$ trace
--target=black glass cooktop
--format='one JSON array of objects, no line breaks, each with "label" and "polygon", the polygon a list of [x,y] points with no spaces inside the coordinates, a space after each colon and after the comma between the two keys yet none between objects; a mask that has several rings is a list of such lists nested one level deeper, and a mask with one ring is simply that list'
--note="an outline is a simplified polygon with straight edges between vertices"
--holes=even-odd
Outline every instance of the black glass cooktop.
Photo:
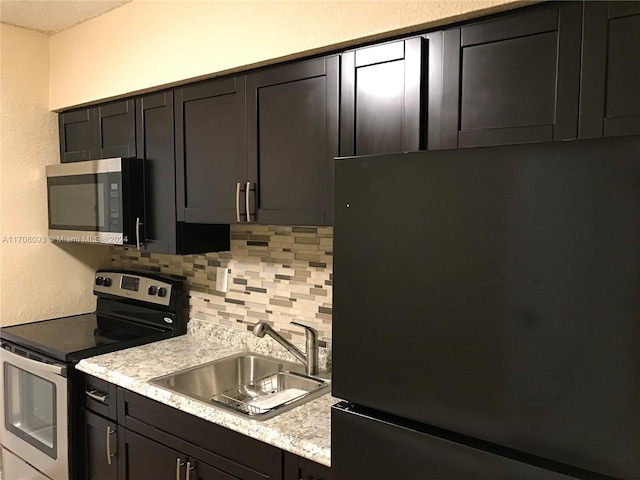
[{"label": "black glass cooktop", "polygon": [[74,362],[84,358],[112,351],[139,345],[172,336],[171,330],[129,321],[96,313],[90,313],[25,324],[5,327],[0,330],[0,338],[13,342],[41,353],[66,362]]}]

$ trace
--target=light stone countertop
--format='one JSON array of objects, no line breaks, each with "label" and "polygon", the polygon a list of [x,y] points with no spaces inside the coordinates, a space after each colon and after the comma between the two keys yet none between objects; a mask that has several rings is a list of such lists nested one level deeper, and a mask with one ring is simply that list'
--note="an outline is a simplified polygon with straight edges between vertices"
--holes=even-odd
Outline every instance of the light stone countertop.
[{"label": "light stone countertop", "polygon": [[[220,409],[150,384],[150,379],[245,351],[251,351],[289,360],[293,358],[286,350],[270,339],[259,339],[249,333],[219,326],[214,326],[198,320],[190,320],[187,335],[81,360],[76,369],[162,403],[324,465],[330,467],[330,407],[341,400],[327,394],[268,420],[263,421],[249,420],[226,412]],[[327,365],[327,355],[321,355],[320,364]]]}]

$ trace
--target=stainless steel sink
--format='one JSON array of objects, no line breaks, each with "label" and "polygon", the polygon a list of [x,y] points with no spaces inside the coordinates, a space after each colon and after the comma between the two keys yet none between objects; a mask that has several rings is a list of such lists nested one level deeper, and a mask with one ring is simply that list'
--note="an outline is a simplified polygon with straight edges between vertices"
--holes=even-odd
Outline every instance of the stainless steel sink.
[{"label": "stainless steel sink", "polygon": [[149,383],[226,410],[244,417],[259,420],[266,420],[318,397],[330,391],[330,381],[318,377],[305,375],[305,367],[297,363],[284,361],[251,352],[245,352],[228,357],[152,379]]}]

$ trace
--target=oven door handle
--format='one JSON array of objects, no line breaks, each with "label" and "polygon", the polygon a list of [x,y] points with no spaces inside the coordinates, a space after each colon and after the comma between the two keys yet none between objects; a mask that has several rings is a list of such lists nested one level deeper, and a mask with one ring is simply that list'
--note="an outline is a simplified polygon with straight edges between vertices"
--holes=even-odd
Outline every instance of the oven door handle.
[{"label": "oven door handle", "polygon": [[3,360],[22,368],[25,370],[35,373],[42,372],[54,374],[66,378],[67,368],[68,367],[56,364],[49,364],[22,356],[12,352],[3,347],[2,354],[4,358]]}]

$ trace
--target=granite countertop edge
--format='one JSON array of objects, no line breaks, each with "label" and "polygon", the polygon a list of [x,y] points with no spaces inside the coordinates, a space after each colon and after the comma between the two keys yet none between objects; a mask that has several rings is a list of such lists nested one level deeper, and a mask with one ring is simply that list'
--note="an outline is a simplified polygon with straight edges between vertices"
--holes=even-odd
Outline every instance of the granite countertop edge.
[{"label": "granite countertop edge", "polygon": [[192,320],[186,335],[81,360],[76,368],[83,372],[185,412],[329,467],[331,463],[330,446],[330,409],[341,400],[328,394],[265,421],[250,420],[231,414],[212,406],[152,385],[149,381],[153,378],[245,351],[252,351],[287,359],[288,352],[278,352],[279,346],[263,342],[264,348],[258,348],[251,338],[225,327],[207,326],[200,322]]}]

